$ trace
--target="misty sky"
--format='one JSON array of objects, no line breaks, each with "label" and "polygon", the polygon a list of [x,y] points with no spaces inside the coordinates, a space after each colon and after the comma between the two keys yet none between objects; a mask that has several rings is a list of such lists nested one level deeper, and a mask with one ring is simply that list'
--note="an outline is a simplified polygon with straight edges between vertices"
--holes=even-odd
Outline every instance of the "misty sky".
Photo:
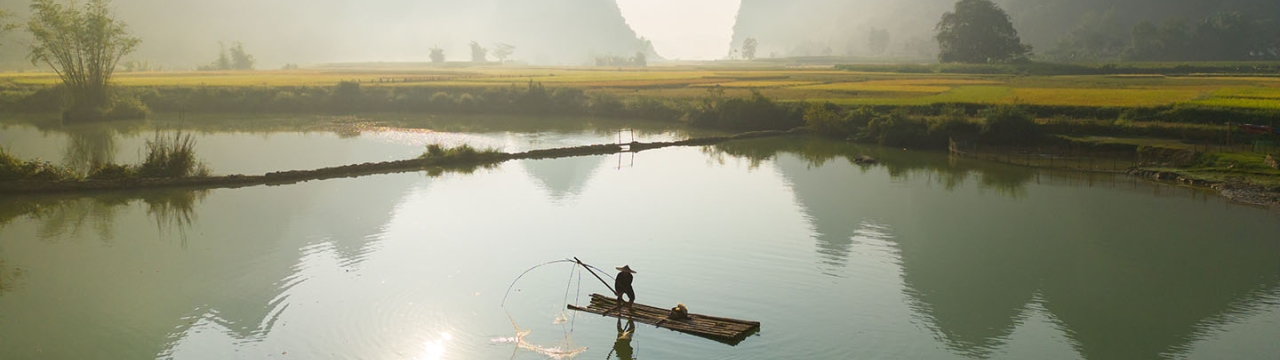
[{"label": "misty sky", "polygon": [[695,59],[706,60],[723,58],[727,55],[740,0],[616,0],[627,22],[638,34],[651,40],[657,52],[667,59]]}]

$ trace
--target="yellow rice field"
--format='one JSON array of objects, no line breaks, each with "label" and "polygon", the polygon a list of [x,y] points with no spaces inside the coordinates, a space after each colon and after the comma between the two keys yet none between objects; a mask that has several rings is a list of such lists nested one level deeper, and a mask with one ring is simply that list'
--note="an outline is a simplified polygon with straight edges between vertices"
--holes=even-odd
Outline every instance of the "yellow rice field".
[{"label": "yellow rice field", "polygon": [[[632,69],[579,67],[425,67],[395,69],[379,68],[350,68],[225,72],[155,72],[117,73],[116,84],[130,87],[157,87],[332,86],[343,81],[357,81],[363,86],[380,86],[477,89],[493,87],[523,86],[531,81],[550,87],[564,87],[629,96],[651,96],[673,98],[693,98],[707,96],[707,87],[721,86],[727,96],[747,96],[754,90],[781,101],[830,101],[843,104],[924,105],[939,103],[1015,103],[1041,105],[1128,107],[1183,104],[1280,110],[1280,80],[1274,77],[1226,76],[1033,76],[875,73],[837,71],[830,69],[721,69],[693,66]],[[53,73],[27,72],[23,73],[0,73],[0,89],[27,86],[51,86],[59,82]]]}]

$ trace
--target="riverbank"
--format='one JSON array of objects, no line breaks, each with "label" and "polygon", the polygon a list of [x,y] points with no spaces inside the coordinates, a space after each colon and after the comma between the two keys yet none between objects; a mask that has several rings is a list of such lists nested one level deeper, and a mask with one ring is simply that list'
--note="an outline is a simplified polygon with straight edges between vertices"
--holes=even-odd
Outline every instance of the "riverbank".
[{"label": "riverbank", "polygon": [[1223,197],[1236,202],[1260,206],[1280,206],[1280,186],[1270,186],[1256,183],[1240,178],[1231,178],[1225,181],[1211,180],[1187,171],[1134,168],[1125,173],[1129,175],[1153,181],[1176,184],[1200,188],[1205,188],[1215,190]]}]

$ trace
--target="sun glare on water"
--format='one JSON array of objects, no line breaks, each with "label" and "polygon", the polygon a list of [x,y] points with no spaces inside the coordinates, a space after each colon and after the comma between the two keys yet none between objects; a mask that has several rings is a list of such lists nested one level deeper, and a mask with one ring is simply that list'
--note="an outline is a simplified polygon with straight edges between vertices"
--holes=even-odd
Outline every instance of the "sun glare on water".
[{"label": "sun glare on water", "polygon": [[447,333],[442,333],[436,340],[429,340],[424,343],[424,351],[422,355],[416,358],[419,360],[438,360],[443,359],[447,349],[446,345],[452,338],[451,334]]}]

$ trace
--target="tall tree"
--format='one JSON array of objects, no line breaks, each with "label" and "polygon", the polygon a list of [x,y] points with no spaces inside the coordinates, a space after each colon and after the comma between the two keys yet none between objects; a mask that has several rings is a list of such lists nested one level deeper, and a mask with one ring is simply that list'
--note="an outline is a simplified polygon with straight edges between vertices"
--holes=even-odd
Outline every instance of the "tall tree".
[{"label": "tall tree", "polygon": [[636,52],[634,56],[630,59],[632,64],[635,66],[643,67],[647,66],[647,57],[644,52]]},{"label": "tall tree", "polygon": [[506,62],[509,57],[514,53],[515,46],[510,44],[504,43],[496,43],[492,52],[495,57],[501,62]]},{"label": "tall tree", "polygon": [[1031,47],[1022,43],[1007,14],[990,0],[961,0],[956,3],[953,12],[944,13],[936,28],[936,39],[940,47],[939,60],[944,63],[956,62],[969,63],[1004,63],[1025,61],[1031,51]]},{"label": "tall tree", "polygon": [[230,65],[232,69],[239,70],[253,70],[256,62],[255,58],[244,50],[243,44],[239,42],[235,42],[231,49],[231,61]]},{"label": "tall tree", "polygon": [[444,50],[438,47],[433,47],[430,49],[430,53],[429,57],[432,63],[443,63],[446,59],[445,55]]},{"label": "tall tree", "polygon": [[10,14],[6,12],[2,9],[0,9],[0,36],[2,36],[7,32],[17,28],[17,24],[9,23],[8,20],[11,16]]},{"label": "tall tree", "polygon": [[214,65],[214,70],[230,70],[232,65],[230,58],[227,53],[225,45],[223,42],[219,41],[219,56]]},{"label": "tall tree", "polygon": [[469,45],[471,54],[471,62],[487,62],[487,57],[488,49],[483,48],[479,43],[475,41],[471,41]]},{"label": "tall tree", "polygon": [[32,16],[26,27],[34,39],[30,47],[28,58],[34,65],[45,64],[56,72],[69,92],[72,102],[72,108],[69,114],[91,114],[87,110],[102,109],[108,105],[108,86],[117,64],[122,57],[134,51],[141,40],[129,33],[125,23],[115,18],[109,9],[110,0],[88,0],[81,9],[69,4],[64,5],[52,0],[32,0]]},{"label": "tall tree", "polygon": [[758,47],[758,41],[753,37],[749,37],[743,41],[741,53],[746,60],[753,60],[756,56],[757,51]]}]

